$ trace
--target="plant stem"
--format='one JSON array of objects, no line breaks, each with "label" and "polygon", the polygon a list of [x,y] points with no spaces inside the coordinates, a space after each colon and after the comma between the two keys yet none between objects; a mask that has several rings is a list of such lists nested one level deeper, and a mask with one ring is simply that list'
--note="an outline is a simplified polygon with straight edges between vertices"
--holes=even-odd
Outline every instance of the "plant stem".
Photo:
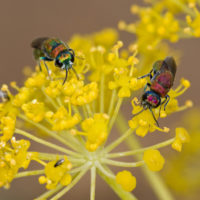
[{"label": "plant stem", "polygon": [[110,117],[112,113],[113,112],[114,104],[116,97],[116,95],[117,93],[115,88],[112,92],[112,94],[109,107],[108,114]]},{"label": "plant stem", "polygon": [[106,164],[120,167],[138,167],[144,165],[144,161],[132,162],[133,163],[127,162],[116,161],[108,159],[107,159],[103,158],[105,159],[101,159],[101,162]]},{"label": "plant stem", "polygon": [[105,77],[102,73],[100,83],[100,113],[104,113],[104,90],[105,88],[104,87],[105,83],[104,85],[105,79]]},{"label": "plant stem", "polygon": [[105,148],[104,152],[108,153],[109,152],[111,151],[116,147],[122,142],[129,136],[133,133],[133,131],[130,127],[126,132],[117,139],[114,141],[109,145]]},{"label": "plant stem", "polygon": [[104,166],[103,167],[101,163],[97,162],[96,165],[98,169],[99,170],[105,175],[113,179],[116,177],[112,174],[114,173],[110,173],[108,170],[105,169],[108,168],[109,169],[106,165],[106,168]]},{"label": "plant stem", "polygon": [[69,142],[66,140],[65,140],[55,132],[49,130],[49,129],[42,125],[38,123],[36,123],[29,119],[25,116],[21,114],[18,116],[25,121],[33,125],[39,129],[43,131],[49,135],[50,136],[62,143],[74,150],[78,150],[73,146],[73,144]]},{"label": "plant stem", "polygon": [[110,158],[121,157],[133,155],[139,153],[143,153],[145,150],[150,149],[157,149],[168,146],[168,145],[172,144],[175,138],[172,138],[168,140],[157,144],[155,145],[150,146],[143,148],[138,149],[130,151],[121,152],[117,153],[107,154],[107,156],[105,157]]},{"label": "plant stem", "polygon": [[42,91],[44,95],[47,99],[53,106],[56,110],[59,108],[59,107],[52,98],[45,93],[45,91],[44,87],[40,90]]},{"label": "plant stem", "polygon": [[49,197],[53,195],[55,193],[62,189],[64,186],[60,185],[57,185],[57,187],[55,189],[49,190],[38,197],[33,200],[45,200]]},{"label": "plant stem", "polygon": [[117,102],[117,104],[114,111],[113,115],[110,120],[108,128],[109,132],[111,130],[114,123],[116,119],[120,108],[123,100],[123,98],[119,98]]},{"label": "plant stem", "polygon": [[69,150],[67,150],[67,149],[51,143],[32,135],[29,133],[19,129],[15,129],[15,133],[19,134],[31,139],[32,140],[36,142],[44,145],[54,149],[56,150],[64,153],[67,154],[77,157],[81,157],[81,155]]},{"label": "plant stem", "polygon": [[[122,188],[119,184],[117,184],[115,179],[109,177],[103,173],[99,170],[97,171],[98,173],[105,182],[107,182],[107,183],[120,198],[122,200],[136,200],[138,199],[131,194],[132,193],[127,192],[124,190]],[[111,173],[110,171],[109,173]]]},{"label": "plant stem", "polygon": [[[39,152],[38,157],[39,159],[44,160],[50,161],[53,160],[60,159],[64,158],[64,155],[55,154],[45,153]],[[86,162],[85,159],[81,158],[76,158],[69,156],[67,156],[67,157],[72,164],[81,164]]]},{"label": "plant stem", "polygon": [[89,167],[79,173],[73,180],[69,185],[62,190],[56,195],[52,198],[49,200],[57,200],[61,197],[67,192],[74,186],[78,183],[78,181],[82,178],[84,174],[88,171]]},{"label": "plant stem", "polygon": [[95,200],[95,194],[96,180],[96,168],[94,165],[91,169],[91,180],[90,195],[90,200]]},{"label": "plant stem", "polygon": [[[160,200],[172,200],[174,199],[166,186],[164,182],[161,178],[158,173],[153,172],[148,169],[146,169],[148,168],[144,166],[141,168],[143,172],[150,184],[155,193]],[[127,129],[128,125],[127,124],[127,119],[126,121],[122,114],[119,114],[117,119],[117,123],[116,123],[121,133],[123,133],[123,131]],[[126,142],[130,149],[134,149],[141,148],[139,143],[133,133]],[[142,158],[142,156],[138,154],[134,156],[139,160],[143,159]]]},{"label": "plant stem", "polygon": [[15,178],[19,178],[29,176],[39,175],[44,174],[44,170],[32,170],[34,171],[30,171],[20,172],[15,175]]}]

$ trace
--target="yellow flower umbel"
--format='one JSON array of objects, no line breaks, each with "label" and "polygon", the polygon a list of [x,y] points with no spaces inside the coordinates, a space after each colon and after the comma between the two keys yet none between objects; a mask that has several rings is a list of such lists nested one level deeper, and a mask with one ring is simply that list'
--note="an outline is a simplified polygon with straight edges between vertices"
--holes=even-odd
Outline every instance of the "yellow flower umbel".
[{"label": "yellow flower umbel", "polygon": [[[123,48],[123,42],[118,39],[118,32],[112,29],[107,29],[100,32],[85,36],[74,36],[69,42],[70,47],[76,52],[75,61],[73,66],[77,73],[77,77],[73,70],[69,70],[67,81],[63,84],[65,72],[54,65],[54,62],[45,61],[51,71],[50,78],[42,61],[41,63],[42,71],[37,65],[34,72],[30,73],[25,81],[24,86],[20,87],[13,81],[10,86],[18,92],[13,95],[5,84],[1,89],[8,94],[8,98],[0,103],[0,186],[7,188],[13,179],[26,176],[39,175],[39,184],[46,184],[47,191],[35,199],[40,200],[47,199],[52,196],[52,200],[59,199],[73,187],[89,170],[91,174],[90,200],[95,200],[96,173],[98,173],[111,187],[121,199],[136,200],[135,196],[131,192],[136,186],[136,178],[128,171],[123,170],[124,167],[133,169],[137,167],[148,165],[142,168],[149,179],[150,184],[160,199],[171,199],[171,195],[156,174],[151,172],[161,170],[166,160],[157,149],[163,147],[172,145],[174,149],[181,151],[182,144],[188,141],[188,135],[184,128],[177,128],[175,137],[153,145],[142,148],[134,135],[145,137],[150,132],[158,131],[169,132],[168,124],[162,127],[158,127],[152,114],[148,108],[139,114],[134,115],[142,110],[141,101],[136,98],[140,89],[150,82],[149,78],[138,79],[139,76],[149,72],[154,61],[163,59],[167,56],[168,46],[163,44],[163,40],[169,40],[175,42],[182,37],[182,33],[187,34],[183,30],[182,24],[175,14],[182,12],[178,8],[172,11],[167,2],[163,0],[154,3],[150,8],[133,7],[132,12],[137,13],[141,20],[134,25],[129,26],[121,22],[120,27],[135,33],[138,38],[128,49]],[[170,114],[180,111],[192,106],[192,102],[187,100],[185,106],[179,106],[177,97],[183,94],[190,86],[190,82],[182,78],[180,85],[175,89],[171,89],[169,94],[171,98],[165,110],[161,104],[158,108],[153,109],[156,119],[166,117]],[[33,141],[57,151],[53,153],[46,153],[39,151],[35,153],[29,151],[29,145]],[[127,106],[132,104],[132,119],[126,120],[123,116],[122,104],[126,101]],[[111,152],[123,142],[127,142],[130,148],[127,152]],[[40,167],[36,170],[17,171],[21,168],[27,168],[31,161],[38,162]],[[110,166],[122,167],[122,171],[115,176]],[[128,162],[119,160],[122,157],[134,155],[134,159]],[[193,15],[194,6],[189,11],[193,20],[197,19]],[[14,140],[20,135],[30,140]],[[111,133],[116,135],[114,141],[110,138]],[[121,135],[117,137],[116,128]],[[185,5],[185,1],[181,1],[181,5]],[[197,28],[192,23],[190,27]],[[131,116],[131,108],[128,112]],[[145,91],[141,90],[140,94]]]}]

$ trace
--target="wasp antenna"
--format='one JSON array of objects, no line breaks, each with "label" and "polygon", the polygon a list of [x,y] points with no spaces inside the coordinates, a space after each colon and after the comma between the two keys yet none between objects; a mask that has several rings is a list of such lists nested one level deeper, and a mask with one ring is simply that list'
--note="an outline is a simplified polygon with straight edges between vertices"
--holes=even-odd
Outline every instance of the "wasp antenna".
[{"label": "wasp antenna", "polygon": [[146,110],[145,106],[142,110],[132,116],[134,117],[138,115],[144,111],[145,110]]},{"label": "wasp antenna", "polygon": [[71,68],[75,74],[77,78],[78,81],[79,79],[79,77],[75,69],[73,67]]},{"label": "wasp antenna", "polygon": [[65,78],[63,82],[63,86],[66,81],[68,76],[68,69],[66,67],[66,74]]},{"label": "wasp antenna", "polygon": [[150,110],[155,121],[158,127],[159,127],[159,124],[151,108],[148,109]]}]

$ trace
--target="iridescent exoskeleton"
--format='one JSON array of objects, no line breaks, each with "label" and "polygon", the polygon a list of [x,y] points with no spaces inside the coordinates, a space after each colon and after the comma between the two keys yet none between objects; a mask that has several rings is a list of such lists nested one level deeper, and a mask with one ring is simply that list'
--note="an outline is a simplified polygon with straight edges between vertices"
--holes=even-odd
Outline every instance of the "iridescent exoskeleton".
[{"label": "iridescent exoskeleton", "polygon": [[[152,108],[156,108],[161,105],[164,104],[164,111],[170,99],[168,93],[173,84],[176,72],[176,67],[177,69],[176,63],[173,57],[167,57],[163,60],[159,60],[154,63],[153,68],[149,73],[141,77],[138,79],[143,78],[149,76],[150,78],[150,83],[147,83],[144,90],[145,91],[142,97],[141,103],[143,107],[143,110],[136,114],[136,115],[147,109],[151,111],[154,118],[158,126],[158,123],[153,113]],[[148,85],[149,89],[147,92],[146,90]],[[165,98],[162,102],[161,98]]]},{"label": "iridescent exoskeleton", "polygon": [[73,67],[74,60],[75,58],[75,54],[73,50],[67,45],[59,39],[55,38],[41,37],[32,41],[31,46],[33,49],[34,47],[34,55],[35,59],[39,62],[40,69],[41,71],[41,67],[40,62],[42,59],[43,61],[50,77],[50,72],[46,63],[46,61],[55,61],[55,66],[59,67],[59,68],[67,70],[66,71],[66,75],[64,80],[63,83],[64,84],[67,79],[69,69],[72,69],[75,73],[78,79],[77,73]]}]

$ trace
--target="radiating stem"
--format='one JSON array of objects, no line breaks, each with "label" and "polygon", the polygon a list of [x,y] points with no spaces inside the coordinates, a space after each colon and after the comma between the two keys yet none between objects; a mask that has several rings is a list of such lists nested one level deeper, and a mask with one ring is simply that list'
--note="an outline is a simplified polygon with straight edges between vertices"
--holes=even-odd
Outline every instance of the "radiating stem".
[{"label": "radiating stem", "polygon": [[109,132],[111,130],[114,123],[116,119],[120,108],[123,100],[123,98],[119,98],[117,102],[117,104],[115,108],[114,112],[110,120],[108,128]]},{"label": "radiating stem", "polygon": [[28,176],[32,176],[44,174],[44,170],[32,170],[34,171],[30,171],[20,172],[15,175],[15,178],[19,178]]},{"label": "radiating stem", "polygon": [[94,165],[91,169],[91,179],[90,194],[90,200],[95,200],[95,194],[96,180],[96,168]]},{"label": "radiating stem", "polygon": [[44,95],[47,99],[53,106],[56,110],[59,108],[59,107],[52,98],[45,93],[44,88],[44,87],[40,90],[42,91]]},{"label": "radiating stem", "polygon": [[115,177],[112,172],[111,174],[106,168],[107,168],[109,167],[104,168],[106,167],[102,166],[102,164],[98,162],[97,164],[96,162],[97,169],[99,170],[105,175],[109,177],[114,179]]},{"label": "radiating stem", "polygon": [[69,185],[62,190],[56,195],[52,198],[49,200],[57,200],[61,197],[73,187],[74,187],[83,176],[88,170],[90,168],[86,168],[86,169],[80,172],[73,180]]},{"label": "radiating stem", "polygon": [[85,105],[88,113],[91,118],[93,115],[93,113],[89,104],[87,104]]},{"label": "radiating stem", "polygon": [[195,17],[195,14],[189,7],[179,0],[169,0],[178,6],[180,8],[186,13],[194,17]]},{"label": "radiating stem", "polygon": [[46,200],[46,199],[54,194],[63,188],[65,186],[59,185],[57,185],[55,189],[49,190],[38,197],[33,200]]},{"label": "radiating stem", "polygon": [[132,162],[133,163],[129,162],[126,162],[116,161],[108,159],[104,159],[106,158],[102,159],[101,158],[101,162],[106,164],[115,166],[124,167],[138,167],[144,165],[144,161]]},{"label": "radiating stem", "polygon": [[44,145],[56,150],[64,153],[67,154],[77,157],[81,157],[81,155],[69,150],[67,150],[67,149],[51,143],[46,141],[47,140],[44,140],[35,136],[34,136],[31,134],[25,131],[19,129],[15,129],[15,133],[22,135],[29,138],[30,139],[36,142]]},{"label": "radiating stem", "polygon": [[150,149],[157,149],[168,146],[169,145],[173,143],[175,139],[176,138],[172,138],[168,140],[157,144],[155,145],[149,146],[144,148],[140,148],[135,150],[123,152],[108,154],[105,156],[108,158],[122,157],[127,156],[134,155],[138,153],[143,153],[145,150]]},{"label": "radiating stem", "polygon": [[25,121],[33,125],[39,129],[45,132],[46,133],[50,136],[62,143],[71,148],[74,150],[76,150],[78,149],[74,147],[72,143],[71,143],[66,140],[65,140],[55,132],[51,131],[47,128],[44,126],[29,119],[25,116],[21,114],[18,116]]},{"label": "radiating stem", "polygon": [[107,153],[111,151],[121,143],[130,135],[134,132],[133,131],[130,127],[125,133],[109,145],[106,147],[104,151]]},{"label": "radiating stem", "polygon": [[105,77],[102,73],[100,83],[100,113],[104,113],[104,93],[105,87],[104,89],[105,85],[104,83],[105,81]]},{"label": "radiating stem", "polygon": [[[53,160],[60,159],[64,158],[64,155],[55,154],[45,153],[39,152],[38,157],[38,158],[42,160],[46,160],[50,161]],[[73,164],[77,163],[76,164],[80,163],[79,164],[87,162],[86,161],[86,160],[82,158],[75,158],[71,156],[67,156],[67,157],[71,163],[72,162]]]},{"label": "radiating stem", "polygon": [[115,101],[117,92],[115,88],[112,92],[112,94],[109,107],[108,114],[110,117],[113,111]]},{"label": "radiating stem", "polygon": [[117,184],[115,179],[109,177],[103,173],[99,170],[97,171],[98,173],[102,178],[113,190],[120,198],[122,200],[137,200],[137,198],[133,196],[134,195],[130,193],[125,191],[126,190],[123,190],[121,186],[118,184]]},{"label": "radiating stem", "polygon": [[[141,168],[143,172],[150,184],[150,185],[160,200],[172,200],[174,199],[166,186],[164,182],[161,178],[158,173],[153,172],[148,169],[146,169],[148,168],[144,166]],[[124,130],[126,130],[128,127],[127,122],[121,113],[118,115],[117,122],[118,123],[116,123],[121,133],[123,134]],[[127,145],[131,148],[129,149],[134,149],[141,148],[139,143],[133,133],[126,141]],[[139,160],[143,159],[142,158],[142,156],[138,154],[136,154],[135,157]]]}]

